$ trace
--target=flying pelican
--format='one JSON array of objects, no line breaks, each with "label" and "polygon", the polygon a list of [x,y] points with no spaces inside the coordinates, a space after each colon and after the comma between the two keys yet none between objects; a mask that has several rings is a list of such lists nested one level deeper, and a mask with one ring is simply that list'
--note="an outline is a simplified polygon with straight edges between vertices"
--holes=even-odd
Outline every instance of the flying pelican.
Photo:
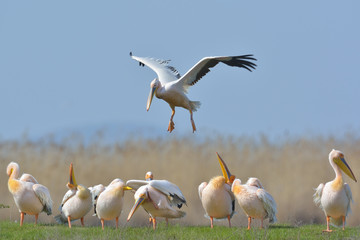
[{"label": "flying pelican", "polygon": [[172,110],[172,113],[167,131],[172,132],[174,128],[173,118],[175,113],[175,107],[181,107],[189,110],[193,133],[197,130],[193,118],[193,112],[197,110],[200,106],[200,102],[196,101],[190,101],[186,95],[189,87],[195,84],[210,71],[210,68],[214,67],[220,62],[221,62],[229,66],[244,68],[250,71],[256,67],[254,63],[248,60],[256,61],[257,60],[250,55],[234,56],[210,57],[206,57],[202,59],[196,64],[186,73],[181,77],[178,71],[174,67],[167,65],[171,60],[162,60],[145,57],[134,57],[130,51],[130,55],[134,60],[138,61],[140,66],[147,66],[157,73],[157,77],[150,83],[150,88],[151,88],[147,103],[147,111],[149,110],[154,94],[157,98],[162,99],[167,102]]},{"label": "flying pelican", "polygon": [[24,214],[35,215],[35,224],[37,224],[38,217],[39,213],[44,212],[48,215],[52,214],[52,202],[49,191],[46,187],[38,183],[36,179],[32,175],[24,173],[19,180],[18,178],[19,172],[19,166],[16,162],[11,162],[7,167],[7,174],[9,177],[8,184],[8,188],[10,192],[13,196],[15,203],[18,208],[20,212],[20,226],[23,226]]},{"label": "flying pelican", "polygon": [[204,182],[200,184],[198,188],[199,196],[201,200],[203,207],[207,214],[210,218],[211,224],[211,228],[213,228],[213,219],[221,219],[228,218],[229,227],[231,227],[231,223],[230,220],[235,212],[235,199],[233,194],[231,191],[231,185],[235,178],[235,176],[231,174],[226,165],[218,153],[216,153],[222,170],[223,176],[217,176],[212,178],[208,183]]},{"label": "flying pelican", "polygon": [[232,185],[231,190],[234,194],[237,199],[239,204],[244,211],[248,217],[248,229],[251,229],[251,219],[261,219],[261,228],[263,228],[263,220],[269,218],[270,223],[276,222],[276,205],[275,201],[271,195],[267,191],[263,189],[262,185],[259,179],[255,178],[250,178],[246,184],[242,185],[240,179],[235,179]]},{"label": "flying pelican", "polygon": [[124,182],[120,179],[116,178],[105,188],[105,190],[100,193],[97,199],[96,208],[96,213],[101,222],[103,231],[104,229],[104,220],[109,220],[116,219],[116,228],[118,228],[118,220],[120,215],[122,211],[123,204],[124,190],[131,190],[131,188],[127,187]]},{"label": "flying pelican", "polygon": [[125,184],[133,189],[137,189],[134,195],[135,201],[134,205],[131,210],[128,216],[127,221],[129,221],[141,204],[145,210],[150,216],[152,219],[153,225],[153,229],[156,230],[156,217],[173,218],[179,218],[184,217],[186,213],[177,209],[173,207],[175,206],[181,209],[182,204],[186,204],[186,200],[181,191],[176,185],[166,180],[130,180]]},{"label": "flying pelican", "polygon": [[342,226],[343,231],[345,228],[346,217],[351,210],[350,205],[350,201],[352,201],[352,195],[351,190],[348,184],[344,182],[341,170],[346,174],[353,180],[357,183],[357,181],[351,169],[345,160],[344,154],[340,151],[333,149],[329,154],[329,160],[330,164],[334,170],[336,176],[334,180],[326,183],[325,186],[322,182],[315,190],[314,199],[315,204],[319,206],[324,212],[326,216],[327,224],[327,229],[322,231],[329,232],[333,231],[329,229],[329,223],[330,223],[336,226]]},{"label": "flying pelican", "polygon": [[76,182],[73,169],[73,165],[71,162],[69,171],[70,173],[70,179],[67,185],[69,189],[65,194],[62,201],[60,208],[60,215],[55,216],[55,220],[60,223],[68,223],[69,228],[71,228],[71,221],[78,220],[76,219],[81,219],[82,226],[84,226],[84,217],[90,210],[92,206],[92,200],[91,193],[89,189],[82,185],[78,185]]}]

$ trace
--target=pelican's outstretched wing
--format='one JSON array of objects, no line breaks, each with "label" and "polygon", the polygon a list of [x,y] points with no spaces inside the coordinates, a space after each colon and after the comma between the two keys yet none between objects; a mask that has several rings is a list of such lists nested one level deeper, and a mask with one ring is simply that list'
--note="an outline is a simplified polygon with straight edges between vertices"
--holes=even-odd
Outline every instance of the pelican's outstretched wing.
[{"label": "pelican's outstretched wing", "polygon": [[49,190],[44,186],[40,184],[34,184],[32,187],[36,195],[42,204],[44,206],[43,211],[47,213],[47,215],[51,215],[52,213],[52,208],[53,202],[50,196]]},{"label": "pelican's outstretched wing", "polygon": [[148,181],[150,186],[151,186],[160,191],[166,195],[171,197],[170,201],[175,204],[180,208],[183,205],[181,204],[186,204],[186,200],[178,186],[166,180],[150,180],[152,181]]},{"label": "pelican's outstretched wing", "polygon": [[178,80],[180,76],[179,72],[173,67],[167,64],[171,61],[169,60],[164,60],[145,57],[141,57],[133,56],[131,52],[130,51],[130,55],[134,60],[138,61],[140,66],[145,66],[145,65],[152,69],[154,71],[155,71],[158,76],[159,81],[164,85],[166,83]]},{"label": "pelican's outstretched wing", "polygon": [[256,193],[257,197],[262,201],[265,211],[266,211],[269,218],[270,223],[273,223],[277,221],[276,216],[276,211],[277,213],[276,207],[276,203],[272,196],[266,191],[264,189],[260,188],[256,190]]},{"label": "pelican's outstretched wing", "polygon": [[322,182],[315,190],[314,188],[315,192],[313,196],[313,200],[316,205],[317,206],[319,206],[322,210],[323,208],[321,204],[321,199],[324,186],[324,185]]},{"label": "pelican's outstretched wing", "polygon": [[136,190],[142,186],[145,185],[149,184],[149,181],[143,180],[129,180],[126,182],[126,186],[128,186],[135,190]]},{"label": "pelican's outstretched wing", "polygon": [[344,188],[347,196],[349,200],[348,206],[347,209],[346,216],[350,213],[351,213],[350,201],[351,202],[353,202],[352,193],[350,187],[346,182],[344,185]]},{"label": "pelican's outstretched wing", "polygon": [[38,184],[37,180],[30,174],[24,173],[19,180],[22,181],[34,183],[34,184]]},{"label": "pelican's outstretched wing", "polygon": [[238,67],[244,68],[250,71],[256,67],[256,64],[248,60],[256,61],[256,59],[252,57],[254,55],[244,55],[240,56],[233,56],[211,57],[206,57],[202,59],[196,64],[184,75],[178,80],[176,84],[180,84],[186,93],[188,88],[189,87],[195,84],[204,76],[210,71],[210,68],[214,67],[220,62],[221,62],[229,66]]}]

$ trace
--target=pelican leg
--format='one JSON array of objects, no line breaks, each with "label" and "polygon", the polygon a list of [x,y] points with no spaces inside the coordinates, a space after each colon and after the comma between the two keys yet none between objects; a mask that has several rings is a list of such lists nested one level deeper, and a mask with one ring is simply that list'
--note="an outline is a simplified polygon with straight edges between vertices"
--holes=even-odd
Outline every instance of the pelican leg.
[{"label": "pelican leg", "polygon": [[231,219],[229,214],[227,217],[229,225],[229,228],[231,228],[231,224],[230,219]]},{"label": "pelican leg", "polygon": [[152,224],[152,217],[149,217],[149,224]]},{"label": "pelican leg", "polygon": [[168,131],[171,133],[174,129],[174,127],[175,123],[174,125],[173,119],[175,112],[175,108],[172,108],[172,114],[169,122]]},{"label": "pelican leg", "polygon": [[23,224],[24,218],[24,212],[21,212],[20,215],[20,226],[24,225]]},{"label": "pelican leg", "polygon": [[211,228],[213,228],[213,217],[210,217],[211,224]]},{"label": "pelican leg", "polygon": [[251,218],[252,217],[248,216],[248,228],[246,229],[250,230],[251,228]]},{"label": "pelican leg", "polygon": [[153,228],[155,231],[156,227],[156,218],[155,217],[152,219],[153,223]]},{"label": "pelican leg", "polygon": [[37,225],[38,215],[37,213],[35,216],[35,225]]},{"label": "pelican leg", "polygon": [[166,227],[168,227],[168,218],[166,218]]},{"label": "pelican leg", "polygon": [[263,218],[261,218],[261,224],[260,228],[263,229]]},{"label": "pelican leg", "polygon": [[118,229],[118,227],[119,217],[116,217],[116,229]]},{"label": "pelican leg", "polygon": [[342,219],[343,223],[343,227],[342,230],[345,230],[345,216],[343,216]]},{"label": "pelican leg", "polygon": [[325,230],[322,231],[324,232],[332,232],[332,230],[330,230],[329,225],[330,220],[330,216],[327,216],[326,221],[327,219],[327,229]]},{"label": "pelican leg", "polygon": [[69,215],[67,219],[68,221],[68,225],[70,229],[71,227],[71,217]]},{"label": "pelican leg", "polygon": [[104,219],[103,218],[99,219],[101,220],[102,230],[104,230]]},{"label": "pelican leg", "polygon": [[81,224],[83,228],[84,226],[84,217],[81,218]]},{"label": "pelican leg", "polygon": [[192,125],[193,130],[193,134],[196,130],[196,128],[195,123],[193,119],[193,114],[192,110],[188,110],[190,111],[190,117]]}]

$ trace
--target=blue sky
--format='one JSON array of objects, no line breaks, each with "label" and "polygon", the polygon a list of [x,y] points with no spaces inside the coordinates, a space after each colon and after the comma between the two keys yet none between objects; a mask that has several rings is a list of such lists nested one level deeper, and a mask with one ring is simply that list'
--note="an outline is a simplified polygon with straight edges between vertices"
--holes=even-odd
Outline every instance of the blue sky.
[{"label": "blue sky", "polygon": [[[136,55],[172,60],[171,64],[183,74],[204,56],[253,54],[257,59],[258,68],[252,73],[220,64],[190,89],[189,99],[202,101],[202,106],[193,116],[198,129],[197,136],[214,132],[228,134],[253,136],[262,133],[271,136],[282,135],[333,134],[344,135],[348,130],[359,134],[360,126],[359,104],[360,75],[359,70],[360,48],[359,13],[359,1],[176,1],[5,1],[0,1],[0,140],[19,138],[25,132],[30,136],[37,137],[70,129],[116,126],[135,129],[151,129],[155,132],[166,133],[171,111],[167,103],[154,98],[150,111],[146,113],[146,103],[150,82],[157,75],[148,68],[141,68],[129,56],[130,50]],[[174,119],[175,129],[172,135],[192,134],[188,111],[178,108]]]}]

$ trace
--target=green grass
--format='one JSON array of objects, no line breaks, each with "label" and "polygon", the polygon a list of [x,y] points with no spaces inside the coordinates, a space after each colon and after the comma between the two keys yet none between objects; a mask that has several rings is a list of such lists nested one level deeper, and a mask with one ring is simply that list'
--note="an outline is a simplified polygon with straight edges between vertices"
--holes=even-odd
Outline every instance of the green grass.
[{"label": "green grass", "polygon": [[331,233],[323,233],[324,225],[306,225],[297,227],[289,225],[279,224],[274,225],[266,229],[261,229],[255,228],[249,231],[244,228],[230,228],[222,226],[214,226],[214,230],[206,226],[185,226],[173,225],[168,227],[164,224],[159,224],[158,228],[155,232],[151,227],[121,227],[118,229],[111,227],[106,227],[104,231],[99,227],[85,227],[75,226],[71,229],[64,225],[44,225],[40,224],[36,226],[31,223],[25,223],[21,228],[18,223],[3,221],[0,224],[0,239],[95,239],[188,239],[360,239],[360,227],[349,227],[344,231],[338,229]]}]

